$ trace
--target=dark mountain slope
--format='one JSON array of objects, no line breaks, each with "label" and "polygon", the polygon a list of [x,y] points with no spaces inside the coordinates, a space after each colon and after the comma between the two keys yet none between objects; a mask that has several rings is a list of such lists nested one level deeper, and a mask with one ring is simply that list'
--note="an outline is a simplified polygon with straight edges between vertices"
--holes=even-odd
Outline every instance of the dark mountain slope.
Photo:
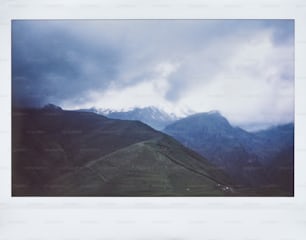
[{"label": "dark mountain slope", "polygon": [[83,112],[64,111],[58,108],[49,107],[42,109],[14,109],[12,119],[13,130],[12,135],[12,143],[13,147],[12,164],[13,196],[28,195],[37,196],[44,195],[59,196],[70,195],[79,196],[94,195],[104,196],[113,195],[135,195],[139,196],[146,195],[186,195],[217,195],[232,194],[229,186],[230,182],[224,173],[209,163],[206,159],[187,149],[171,138],[138,121],[113,120],[93,113]]},{"label": "dark mountain slope", "polygon": [[269,163],[268,168],[270,175],[270,179],[271,183],[279,187],[285,191],[290,193],[290,195],[294,195],[294,146],[290,145],[292,146],[287,146],[285,147],[280,151],[275,156]]}]

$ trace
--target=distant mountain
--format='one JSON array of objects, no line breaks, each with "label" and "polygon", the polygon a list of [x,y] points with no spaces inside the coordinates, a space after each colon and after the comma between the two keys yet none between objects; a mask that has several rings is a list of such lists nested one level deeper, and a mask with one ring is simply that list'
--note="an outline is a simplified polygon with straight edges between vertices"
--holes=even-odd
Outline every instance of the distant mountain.
[{"label": "distant mountain", "polygon": [[48,104],[42,107],[42,110],[47,111],[58,111],[62,110],[62,108],[56,105],[52,104]]},{"label": "distant mountain", "polygon": [[123,110],[119,111],[110,109],[99,109],[95,108],[85,109],[81,109],[81,111],[88,111],[97,113],[112,119],[131,120],[138,120],[148,125],[157,130],[161,130],[166,126],[175,121],[178,119],[174,114],[169,114],[162,110],[152,106],[150,107],[138,108],[138,107],[130,109],[131,110]]},{"label": "distant mountain", "polygon": [[231,185],[231,180],[223,171],[216,167],[203,157],[182,145],[172,138],[138,121],[121,120],[111,119],[89,112],[66,111],[54,106],[49,106],[42,109],[13,109],[12,118],[12,196],[19,196],[210,196],[238,194]]},{"label": "distant mountain", "polygon": [[[242,138],[248,138],[249,134],[241,129],[232,127],[225,117],[215,110],[211,112],[195,114],[177,121],[174,123],[169,125],[165,128],[164,132],[175,138],[183,144],[204,156],[221,168],[230,173],[237,183],[241,182],[251,184],[256,184],[259,182],[264,182],[265,178],[264,174],[256,174],[264,171],[261,164],[258,160],[256,155],[248,152],[240,140]],[[253,177],[255,171],[256,175],[260,175],[260,177]]]},{"label": "distant mountain", "polygon": [[213,112],[195,114],[179,120],[167,126],[163,131],[172,136],[186,146],[192,149],[208,159],[215,164],[229,173],[235,180],[237,184],[243,183],[252,186],[257,186],[266,185],[274,181],[271,178],[271,171],[273,171],[273,167],[278,168],[278,163],[277,161],[271,166],[272,161],[284,148],[293,147],[293,124],[275,127],[270,129],[254,133],[249,132],[237,127],[233,127],[218,111],[211,111]]},{"label": "distant mountain", "polygon": [[[294,144],[294,124],[292,123],[287,123],[289,124],[285,124],[277,126],[272,127],[265,130],[259,131],[254,133],[254,134],[261,142],[261,144],[256,145],[256,151],[264,153],[263,158],[265,158],[269,163],[269,157],[272,154],[276,155],[278,152],[285,148],[289,146],[293,146]],[[269,146],[269,148],[266,147]]]}]

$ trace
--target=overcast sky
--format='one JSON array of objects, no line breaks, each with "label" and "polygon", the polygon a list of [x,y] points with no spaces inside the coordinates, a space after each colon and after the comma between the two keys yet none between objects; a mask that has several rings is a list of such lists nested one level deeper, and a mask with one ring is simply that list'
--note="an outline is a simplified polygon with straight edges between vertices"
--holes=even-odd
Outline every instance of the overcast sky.
[{"label": "overcast sky", "polygon": [[12,30],[12,66],[13,104],[21,106],[41,106],[48,103],[53,103],[68,109],[73,109],[93,107],[118,109],[153,105],[182,116],[188,112],[204,112],[217,109],[234,124],[242,126],[254,125],[269,125],[293,121],[294,111],[294,20],[127,20],[65,21],[13,21]]}]

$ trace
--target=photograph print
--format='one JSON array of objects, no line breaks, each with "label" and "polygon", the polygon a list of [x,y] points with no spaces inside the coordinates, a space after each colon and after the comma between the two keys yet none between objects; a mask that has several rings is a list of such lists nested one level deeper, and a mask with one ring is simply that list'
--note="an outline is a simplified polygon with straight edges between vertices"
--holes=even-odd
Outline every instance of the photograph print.
[{"label": "photograph print", "polygon": [[286,19],[228,20],[185,19],[153,20],[11,20],[12,84],[12,196],[65,196],[80,197],[95,196],[100,197],[119,196],[149,197],[176,196],[180,197],[233,196],[294,196],[294,20]]}]

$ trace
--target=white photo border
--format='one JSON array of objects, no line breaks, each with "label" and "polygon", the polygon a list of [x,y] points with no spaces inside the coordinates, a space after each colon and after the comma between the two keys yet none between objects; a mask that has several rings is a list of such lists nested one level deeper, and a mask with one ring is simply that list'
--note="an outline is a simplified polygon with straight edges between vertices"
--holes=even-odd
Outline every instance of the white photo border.
[{"label": "white photo border", "polygon": [[[20,0],[1,0],[0,5],[0,117],[0,240],[9,239],[90,239],[184,239],[233,239],[237,240],[284,239],[303,239],[306,235],[306,93],[306,3],[300,0],[225,1],[179,0],[174,2],[170,0],[146,1],[134,0],[101,0],[57,0],[53,1],[35,0],[24,1]],[[295,19],[295,190],[294,197],[181,197],[116,197],[11,197],[11,23],[12,19],[203,19]]]}]

